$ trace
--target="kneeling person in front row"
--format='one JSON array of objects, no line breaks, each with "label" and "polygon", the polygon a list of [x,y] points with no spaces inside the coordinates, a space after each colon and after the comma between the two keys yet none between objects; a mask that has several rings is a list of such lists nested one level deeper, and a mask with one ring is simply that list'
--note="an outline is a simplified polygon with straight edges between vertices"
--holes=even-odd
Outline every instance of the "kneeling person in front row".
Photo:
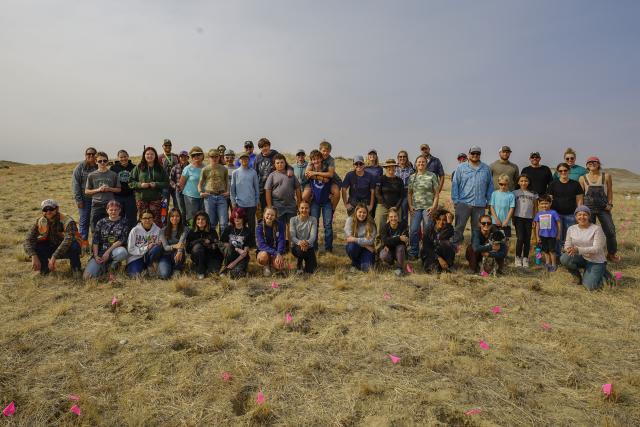
[{"label": "kneeling person in front row", "polygon": [[105,274],[108,269],[115,270],[119,267],[121,262],[126,260],[128,255],[126,245],[128,241],[129,229],[127,218],[121,216],[121,206],[119,202],[112,200],[107,203],[106,210],[108,216],[99,220],[94,227],[92,247],[92,256],[87,265],[84,274],[84,279],[96,278]]},{"label": "kneeling person in front row", "polygon": [[447,219],[449,212],[444,209],[438,209],[432,213],[431,218],[432,220],[425,230],[422,243],[421,258],[426,272],[448,272],[452,268],[455,258],[455,249],[451,241],[454,235],[454,229]]},{"label": "kneeling person in front row", "polygon": [[472,231],[472,243],[467,247],[465,255],[470,267],[474,273],[479,273],[481,268],[487,273],[492,273],[486,267],[492,263],[498,265],[494,272],[502,274],[506,255],[506,247],[503,234],[497,227],[493,225],[490,215],[482,215],[479,220],[480,228]]},{"label": "kneeling person in front row", "polygon": [[[409,243],[409,233],[406,221],[400,221],[400,215],[399,210],[395,207],[389,207],[386,213],[387,219],[382,225],[380,235],[382,248],[379,255],[381,261],[392,265],[395,263],[396,268],[394,272],[396,276],[403,276],[407,254],[407,246]],[[377,214],[381,210],[379,205]]]}]

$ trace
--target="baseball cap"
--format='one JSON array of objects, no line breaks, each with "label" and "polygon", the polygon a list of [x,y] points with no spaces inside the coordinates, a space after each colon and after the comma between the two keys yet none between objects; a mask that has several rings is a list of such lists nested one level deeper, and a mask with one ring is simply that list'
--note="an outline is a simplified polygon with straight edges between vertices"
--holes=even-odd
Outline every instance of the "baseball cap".
[{"label": "baseball cap", "polygon": [[531,152],[530,154],[530,158],[539,158],[541,157],[539,152]]},{"label": "baseball cap", "polygon": [[512,152],[511,148],[508,146],[502,146],[500,151],[505,152]]},{"label": "baseball cap", "polygon": [[231,149],[226,149],[224,153],[225,156],[235,156],[235,152]]},{"label": "baseball cap", "polygon": [[306,155],[305,150],[303,149],[299,149],[296,151],[296,155],[302,154]]},{"label": "baseball cap", "polygon": [[163,146],[171,146],[172,144],[171,140],[169,139],[164,139]]},{"label": "baseball cap", "polygon": [[463,158],[467,158],[468,157],[466,153],[460,153],[457,155],[457,159]]},{"label": "baseball cap", "polygon": [[51,199],[47,199],[41,202],[41,209],[48,208],[57,208],[58,206],[57,202],[55,200]]},{"label": "baseball cap", "polygon": [[181,152],[180,150],[179,156],[187,156],[188,158],[189,154],[186,150],[182,150]]},{"label": "baseball cap", "polygon": [[375,153],[377,156],[377,150],[373,148],[371,149],[367,152],[368,154]]},{"label": "baseball cap", "polygon": [[592,157],[587,158],[586,163],[592,162],[596,162],[600,163],[600,159],[599,158],[595,156],[590,156]]},{"label": "baseball cap", "polygon": [[477,146],[473,145],[475,146],[471,146],[469,150],[469,153],[476,152],[481,153],[481,147]]},{"label": "baseball cap", "polygon": [[244,152],[242,152],[239,156],[240,159],[244,157],[250,158],[250,155],[248,153]]},{"label": "baseball cap", "polygon": [[362,155],[356,155],[355,157],[354,155],[353,162],[354,164],[358,162],[364,163],[364,159]]},{"label": "baseball cap", "polygon": [[248,140],[244,142],[244,146],[245,148],[250,147],[254,147],[254,145],[252,141]]},{"label": "baseball cap", "polygon": [[218,150],[216,149],[210,149],[207,154],[208,157],[219,157],[220,154]]},{"label": "baseball cap", "polygon": [[420,147],[421,151],[424,147],[425,148],[431,149],[430,148],[429,144],[428,144],[424,143],[426,144],[421,144]]}]

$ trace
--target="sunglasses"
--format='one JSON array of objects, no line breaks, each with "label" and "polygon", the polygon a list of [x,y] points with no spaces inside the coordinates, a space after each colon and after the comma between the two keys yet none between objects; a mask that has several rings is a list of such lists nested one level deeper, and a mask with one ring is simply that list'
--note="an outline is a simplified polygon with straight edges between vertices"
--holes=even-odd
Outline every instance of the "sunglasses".
[{"label": "sunglasses", "polygon": [[406,158],[409,156],[402,155],[400,155],[396,157],[400,158]]},{"label": "sunglasses", "polygon": [[575,160],[575,157],[565,157],[565,159],[566,161]]},{"label": "sunglasses", "polygon": [[568,169],[561,169],[563,170],[558,169],[558,172],[561,173],[567,173],[568,171]]},{"label": "sunglasses", "polygon": [[542,157],[538,156],[531,156],[530,159],[539,159]]},{"label": "sunglasses", "polygon": [[41,210],[44,212],[50,212],[55,211],[56,208],[52,207],[46,207]]},{"label": "sunglasses", "polygon": [[482,153],[478,152],[472,152],[468,154],[472,155],[479,155]]},{"label": "sunglasses", "polygon": [[108,160],[97,160],[97,163],[100,164],[104,164],[108,163]]},{"label": "sunglasses", "polygon": [[506,186],[509,184],[505,183],[500,183],[497,185],[502,186]]},{"label": "sunglasses", "polygon": [[479,223],[484,226],[491,225],[492,225],[492,222],[488,221],[484,221]]},{"label": "sunglasses", "polygon": [[360,166],[364,166],[364,163],[362,162],[357,162],[353,164],[357,167]]},{"label": "sunglasses", "polygon": [[153,220],[153,217],[151,216],[144,216],[140,218],[143,220]]},{"label": "sunglasses", "polygon": [[586,163],[587,165],[592,164],[598,164],[601,162],[595,161],[591,161]]},{"label": "sunglasses", "polygon": [[194,154],[189,157],[193,158],[201,156],[204,156],[204,154]]},{"label": "sunglasses", "polygon": [[86,152],[85,155],[88,156],[95,156],[96,154],[96,152]]}]

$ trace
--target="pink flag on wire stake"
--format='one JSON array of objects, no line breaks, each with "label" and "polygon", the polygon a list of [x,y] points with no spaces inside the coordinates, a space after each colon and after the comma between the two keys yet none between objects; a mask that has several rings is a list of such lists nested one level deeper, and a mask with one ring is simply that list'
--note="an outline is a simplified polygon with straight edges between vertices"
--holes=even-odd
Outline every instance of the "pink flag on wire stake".
[{"label": "pink flag on wire stake", "polygon": [[80,400],[80,396],[76,395],[69,395],[68,399],[71,401],[78,401]]},{"label": "pink flag on wire stake", "polygon": [[541,325],[542,329],[545,330],[550,330],[552,328],[551,324],[544,322],[542,322]]},{"label": "pink flag on wire stake", "polygon": [[291,314],[287,312],[285,316],[285,323],[288,324],[292,322],[293,318]]},{"label": "pink flag on wire stake", "polygon": [[220,375],[221,379],[225,382],[230,382],[233,377],[231,373],[229,372],[222,372]]},{"label": "pink flag on wire stake", "polygon": [[4,416],[9,417],[13,416],[16,410],[14,401],[13,401],[6,407],[5,407],[2,413]]},{"label": "pink flag on wire stake", "polygon": [[271,284],[271,288],[274,289],[278,289],[279,287],[279,286],[274,280]]},{"label": "pink flag on wire stake", "polygon": [[406,264],[406,269],[407,273],[411,274],[414,273],[414,270],[411,264],[409,263]]},{"label": "pink flag on wire stake", "polygon": [[256,403],[259,405],[263,405],[265,402],[265,397],[262,391],[259,391],[256,397]]},{"label": "pink flag on wire stake", "polygon": [[473,408],[466,411],[465,410],[465,415],[466,415],[470,416],[479,414],[483,411],[482,410],[481,408]]},{"label": "pink flag on wire stake", "polygon": [[119,301],[116,296],[113,296],[112,301],[111,299],[111,304],[112,306],[116,306],[119,302]]},{"label": "pink flag on wire stake", "polygon": [[609,396],[612,394],[613,388],[613,387],[611,383],[607,383],[602,385],[602,391],[604,395]]},{"label": "pink flag on wire stake", "polygon": [[620,280],[622,277],[622,272],[618,271],[614,272],[614,277],[616,280]]},{"label": "pink flag on wire stake", "polygon": [[78,416],[82,415],[81,414],[81,410],[79,406],[75,405],[73,405],[69,410]]},{"label": "pink flag on wire stake", "polygon": [[481,340],[479,342],[479,346],[484,350],[489,350],[489,346],[485,341]]},{"label": "pink flag on wire stake", "polygon": [[400,362],[401,358],[392,354],[390,354],[388,355],[393,364],[396,364]]},{"label": "pink flag on wire stake", "polygon": [[386,300],[390,300],[391,298],[391,294],[387,292],[384,292],[383,295],[383,299]]},{"label": "pink flag on wire stake", "polygon": [[485,271],[484,270],[481,272],[481,276],[483,277],[487,277],[489,274]]},{"label": "pink flag on wire stake", "polygon": [[497,314],[501,313],[501,311],[502,311],[500,306],[495,306],[491,308],[492,313]]}]

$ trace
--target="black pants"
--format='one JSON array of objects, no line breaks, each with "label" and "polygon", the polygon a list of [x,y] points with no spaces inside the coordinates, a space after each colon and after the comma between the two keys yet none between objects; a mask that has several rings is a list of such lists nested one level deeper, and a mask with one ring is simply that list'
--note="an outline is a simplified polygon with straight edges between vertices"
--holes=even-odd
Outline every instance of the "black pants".
[{"label": "black pants", "polygon": [[316,270],[317,266],[316,254],[313,248],[311,247],[304,252],[298,245],[293,245],[291,251],[294,256],[298,259],[298,268],[301,268],[304,262],[304,273],[312,273]]},{"label": "black pants", "polygon": [[[250,256],[248,253],[247,256],[236,264],[233,268],[229,269],[231,277],[235,279],[236,278],[245,277],[247,274]],[[228,265],[237,259],[240,255],[236,251],[234,247],[229,245],[225,247],[224,256],[224,265]]]},{"label": "black pants", "polygon": [[513,221],[515,228],[517,238],[516,243],[516,247],[515,256],[528,258],[530,251],[530,246],[532,231],[532,224],[533,220],[528,218],[513,217]]},{"label": "black pants", "polygon": [[210,248],[198,243],[199,244],[194,245],[191,252],[191,258],[193,263],[196,267],[196,274],[206,274],[220,271],[222,263],[222,255],[219,250]]},{"label": "black pants", "polygon": [[438,246],[436,246],[434,251],[427,251],[423,255],[422,261],[425,271],[443,271],[438,261],[438,257],[442,258],[448,263],[449,268],[453,267],[455,256],[455,249],[449,241],[441,241]]}]

